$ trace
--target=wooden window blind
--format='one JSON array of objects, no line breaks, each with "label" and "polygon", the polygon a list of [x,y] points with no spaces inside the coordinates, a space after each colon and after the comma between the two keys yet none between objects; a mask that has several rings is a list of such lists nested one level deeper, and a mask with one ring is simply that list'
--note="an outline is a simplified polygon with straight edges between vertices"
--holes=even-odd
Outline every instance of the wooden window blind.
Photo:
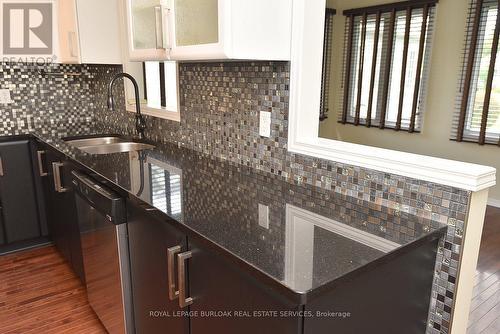
[{"label": "wooden window blind", "polygon": [[419,132],[421,127],[431,46],[437,0],[414,0],[369,7],[352,9],[342,12],[346,17],[344,59],[341,114],[339,122],[383,129],[390,128],[398,131]]},{"label": "wooden window blind", "polygon": [[336,13],[336,9],[327,8],[325,15],[324,40],[323,47],[323,59],[322,76],[321,89],[320,112],[320,122],[328,118],[330,91],[330,82],[332,46],[333,40],[333,18]]},{"label": "wooden window blind", "polygon": [[466,37],[463,58],[463,67],[459,87],[459,92],[456,105],[456,113],[452,125],[452,140],[475,142],[481,145],[488,144],[500,145],[500,59],[498,59],[498,46],[500,30],[500,17],[499,12],[500,8],[498,0],[471,0],[466,30]]}]

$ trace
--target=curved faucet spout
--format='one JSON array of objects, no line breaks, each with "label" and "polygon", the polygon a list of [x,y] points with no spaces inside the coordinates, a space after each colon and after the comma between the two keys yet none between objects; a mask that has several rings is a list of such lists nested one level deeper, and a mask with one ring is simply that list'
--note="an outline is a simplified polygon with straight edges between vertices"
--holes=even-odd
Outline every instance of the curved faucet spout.
[{"label": "curved faucet spout", "polygon": [[135,99],[136,108],[135,123],[136,129],[139,136],[142,140],[145,136],[144,132],[147,128],[145,120],[142,114],[141,115],[140,105],[139,90],[137,82],[130,74],[123,72],[115,75],[111,80],[108,86],[108,97],[107,102],[109,110],[115,110],[115,103],[113,95],[113,86],[117,79],[122,78],[128,78],[132,83],[134,87]]}]

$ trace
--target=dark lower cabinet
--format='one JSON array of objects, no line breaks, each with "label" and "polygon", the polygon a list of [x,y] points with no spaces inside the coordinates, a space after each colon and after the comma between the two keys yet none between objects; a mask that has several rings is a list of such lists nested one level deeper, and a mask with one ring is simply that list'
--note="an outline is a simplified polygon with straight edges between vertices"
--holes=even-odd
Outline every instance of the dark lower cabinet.
[{"label": "dark lower cabinet", "polygon": [[75,199],[71,184],[71,173],[76,167],[61,154],[46,147],[43,151],[43,159],[45,163],[43,169],[48,174],[46,180],[44,180],[45,196],[47,208],[46,212],[50,235],[56,247],[79,277],[83,283],[85,279],[83,262]]},{"label": "dark lower cabinet", "polygon": [[40,224],[33,171],[33,166],[31,158],[29,140],[21,140],[17,141],[0,143],[0,213],[1,217],[0,236],[0,245],[13,244],[33,239],[39,238],[43,236],[42,228]]},{"label": "dark lower cabinet", "polygon": [[[301,333],[302,321],[297,317],[255,317],[253,312],[272,310],[287,312],[299,310],[299,306],[288,303],[278,295],[272,293],[233,264],[190,238],[188,248],[186,242],[186,236],[167,222],[157,218],[147,212],[148,208],[142,207],[134,202],[127,201],[130,257],[135,322],[137,334],[171,333],[180,334],[204,334],[208,333],[227,334],[239,333],[244,334],[253,334],[265,329],[266,333],[283,334]],[[238,316],[212,316],[220,311],[241,311]],[[179,279],[179,270],[181,270],[184,264],[184,282]],[[181,304],[188,298],[193,298],[193,304]],[[169,288],[178,293],[172,298]],[[192,256],[188,259],[184,256],[190,252]],[[170,249],[171,256],[167,255]]]},{"label": "dark lower cabinet", "polygon": [[[178,299],[171,300],[169,296],[168,269],[169,264],[167,250],[178,246],[180,251],[186,251],[186,236],[178,231],[169,224],[154,217],[146,209],[131,201],[127,201],[130,260],[136,334],[149,334],[164,333],[189,334],[189,319],[179,313],[182,309],[178,306]],[[176,263],[172,263],[171,269],[175,270]],[[175,290],[177,290],[177,284],[175,284]]]},{"label": "dark lower cabinet", "polygon": [[215,333],[220,334],[230,334],[234,333],[245,334],[263,333],[284,334],[295,334],[302,333],[302,318],[297,316],[302,307],[295,305],[273,292],[223,257],[192,238],[188,238],[189,246],[192,256],[186,263],[189,273],[189,283],[186,287],[193,302],[189,307],[193,315],[190,319],[191,323],[191,334]]}]

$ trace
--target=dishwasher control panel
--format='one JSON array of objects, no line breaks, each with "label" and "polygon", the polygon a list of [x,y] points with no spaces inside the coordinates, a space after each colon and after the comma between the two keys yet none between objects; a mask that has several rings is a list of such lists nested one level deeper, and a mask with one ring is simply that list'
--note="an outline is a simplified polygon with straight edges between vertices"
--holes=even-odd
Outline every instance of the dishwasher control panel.
[{"label": "dishwasher control panel", "polygon": [[108,221],[116,225],[121,224],[126,222],[126,203],[125,199],[115,192],[107,188],[100,183],[89,176],[78,171],[72,171],[72,181],[76,194],[84,199],[95,209],[102,213]]}]

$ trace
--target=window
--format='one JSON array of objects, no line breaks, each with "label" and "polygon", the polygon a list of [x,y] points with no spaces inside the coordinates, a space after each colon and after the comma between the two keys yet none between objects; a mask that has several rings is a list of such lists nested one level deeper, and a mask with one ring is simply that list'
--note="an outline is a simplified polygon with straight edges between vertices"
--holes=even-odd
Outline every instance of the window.
[{"label": "window", "polygon": [[328,118],[329,105],[330,87],[330,73],[332,58],[331,60],[333,37],[333,20],[336,10],[330,8],[326,8],[325,19],[324,37],[323,50],[323,62],[322,75],[321,90],[320,113],[320,122]]},{"label": "window", "polygon": [[[177,63],[173,61],[147,61],[145,62],[129,62],[126,67],[125,70],[132,74],[137,80],[140,86],[141,96],[141,107],[143,114],[180,121],[178,109],[178,82]],[[133,93],[133,87],[129,85],[126,86],[127,98],[127,110],[135,112],[135,101]]]},{"label": "window", "polygon": [[345,38],[342,112],[339,122],[345,123],[414,132],[420,132],[422,120],[427,75],[429,64],[436,0],[411,1],[343,11],[346,18],[346,29]]},{"label": "window", "polygon": [[476,142],[482,145],[487,144],[500,144],[500,62],[498,58],[498,48],[500,24],[498,0],[472,0],[470,6],[467,27],[463,69],[459,89],[459,94],[456,117],[452,127],[452,139],[459,141],[467,141]]},{"label": "window", "polygon": [[147,107],[158,109],[165,108],[169,110],[177,110],[177,93],[176,84],[177,66],[175,62],[167,62],[149,61],[143,63],[144,96],[147,101]]}]

